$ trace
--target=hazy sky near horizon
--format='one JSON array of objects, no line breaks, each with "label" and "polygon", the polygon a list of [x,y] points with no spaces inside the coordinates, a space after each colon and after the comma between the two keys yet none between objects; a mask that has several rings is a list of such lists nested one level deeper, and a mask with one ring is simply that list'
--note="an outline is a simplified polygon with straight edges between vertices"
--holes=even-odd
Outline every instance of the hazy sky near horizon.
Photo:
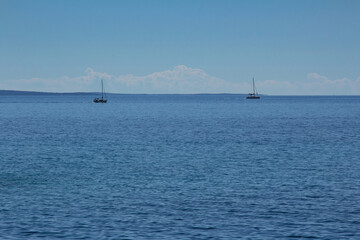
[{"label": "hazy sky near horizon", "polygon": [[360,95],[360,0],[274,0],[270,1],[220,0],[216,1],[206,0],[99,1],[83,0],[72,1],[68,0],[0,0],[0,89],[65,92],[86,91],[100,91],[100,79],[104,79],[108,92],[129,93],[247,93],[251,90],[251,80],[254,76],[260,93],[279,95]]}]

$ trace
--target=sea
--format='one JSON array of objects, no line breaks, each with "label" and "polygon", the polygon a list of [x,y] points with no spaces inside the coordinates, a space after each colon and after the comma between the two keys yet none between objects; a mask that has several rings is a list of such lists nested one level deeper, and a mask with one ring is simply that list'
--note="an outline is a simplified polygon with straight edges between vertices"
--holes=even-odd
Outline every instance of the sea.
[{"label": "sea", "polygon": [[360,96],[262,96],[260,100],[248,100],[241,94],[139,95],[109,94],[107,104],[92,103],[97,94],[69,94],[12,93],[0,95],[0,239],[200,239],[360,239]]}]

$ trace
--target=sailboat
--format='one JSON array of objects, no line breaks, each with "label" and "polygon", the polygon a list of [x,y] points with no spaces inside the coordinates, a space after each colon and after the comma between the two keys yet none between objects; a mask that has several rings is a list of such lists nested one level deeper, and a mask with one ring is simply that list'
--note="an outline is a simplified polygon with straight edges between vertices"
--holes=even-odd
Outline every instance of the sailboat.
[{"label": "sailboat", "polygon": [[252,79],[253,81],[253,92],[251,93],[249,93],[249,95],[245,98],[250,99],[260,99],[260,97],[257,92],[255,85],[254,78]]},{"label": "sailboat", "polygon": [[103,84],[103,80],[101,80],[101,87],[102,89],[101,94],[101,98],[96,98],[92,101],[95,103],[106,103],[107,101],[108,100],[104,98],[104,91]]}]

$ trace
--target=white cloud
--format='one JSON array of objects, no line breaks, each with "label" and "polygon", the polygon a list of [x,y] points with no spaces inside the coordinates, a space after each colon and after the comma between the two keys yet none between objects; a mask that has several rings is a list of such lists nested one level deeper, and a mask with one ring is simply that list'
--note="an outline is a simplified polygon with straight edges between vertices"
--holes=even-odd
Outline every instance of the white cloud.
[{"label": "white cloud", "polygon": [[306,78],[302,81],[291,82],[289,81],[267,80],[258,83],[259,89],[262,89],[262,92],[269,94],[276,95],[360,95],[360,77],[355,80],[353,80],[346,78],[336,79],[332,80],[325,76],[323,76],[317,73],[309,73]]},{"label": "white cloud", "polygon": [[[251,84],[251,79],[236,83],[229,82],[219,78],[208,75],[204,70],[188,67],[183,65],[179,65],[170,70],[155,72],[145,76],[125,75],[117,76],[106,73],[97,72],[90,68],[86,68],[84,76],[72,77],[66,76],[54,79],[37,78],[13,80],[9,81],[0,81],[0,89],[24,90],[29,91],[73,92],[91,92],[100,90],[100,79],[104,79],[107,92],[122,93],[247,93],[252,89]],[[257,88],[261,94],[278,95],[360,95],[360,77],[355,80],[344,78],[332,80],[317,73],[310,73],[301,81],[257,80],[256,82]]]},{"label": "white cloud", "polygon": [[97,72],[90,68],[86,68],[84,76],[72,77],[65,76],[57,79],[42,79],[38,78],[14,80],[1,84],[0,88],[5,89],[9,89],[33,91],[71,92],[86,92],[99,91],[100,87],[99,83],[101,78],[105,80],[105,86],[108,92],[123,93],[239,93],[250,87],[248,85],[236,84],[208,75],[203,70],[188,67],[181,65],[175,67],[171,70],[167,70],[150,74],[145,76],[126,75],[116,76],[104,73]]},{"label": "white cloud", "polygon": [[355,80],[352,80],[347,78],[333,79],[333,80],[328,78],[328,77],[315,73],[310,73],[312,74],[308,74],[308,79],[314,80],[303,84],[303,88],[306,90],[308,89],[312,89],[315,94],[319,94],[340,95],[356,95],[360,94],[360,77]]},{"label": "white cloud", "polygon": [[158,93],[217,93],[226,92],[239,93],[242,89],[242,85],[238,84],[230,83],[226,81],[209,75],[200,69],[196,69],[180,65],[171,70],[153,73],[146,76],[134,76],[132,75],[120,76],[115,79],[117,83],[137,93],[143,92]]},{"label": "white cloud", "polygon": [[308,79],[323,79],[321,80],[328,79],[324,76],[319,75],[321,74],[315,73],[309,73],[307,76]]}]

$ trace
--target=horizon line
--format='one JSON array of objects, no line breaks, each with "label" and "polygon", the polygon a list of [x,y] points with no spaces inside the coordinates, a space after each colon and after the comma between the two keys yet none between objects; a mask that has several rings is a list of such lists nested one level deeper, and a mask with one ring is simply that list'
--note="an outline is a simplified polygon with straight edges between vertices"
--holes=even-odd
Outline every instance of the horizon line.
[{"label": "horizon line", "polygon": [[[248,95],[248,93],[225,93],[227,92],[219,93],[116,93],[110,92],[105,94],[120,95]],[[35,94],[37,93],[40,94],[98,94],[102,92],[59,92],[43,91],[21,90],[10,90],[0,89],[0,93],[3,92],[11,92]],[[317,94],[319,95],[311,94],[292,94],[276,95],[264,94],[260,94],[258,95],[265,96],[325,96],[360,96],[360,95],[352,95],[324,94]]]}]

